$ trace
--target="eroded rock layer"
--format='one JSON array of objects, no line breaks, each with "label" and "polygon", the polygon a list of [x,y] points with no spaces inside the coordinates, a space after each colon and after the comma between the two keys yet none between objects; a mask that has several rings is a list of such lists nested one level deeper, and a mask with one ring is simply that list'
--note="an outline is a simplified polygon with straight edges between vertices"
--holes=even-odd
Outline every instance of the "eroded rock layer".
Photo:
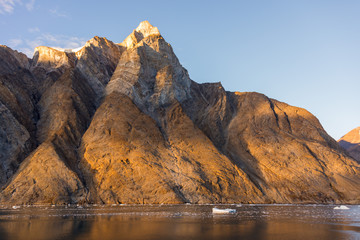
[{"label": "eroded rock layer", "polygon": [[80,50],[65,50],[43,47],[37,47],[33,60],[4,46],[0,47],[0,201],[4,204],[119,203],[284,203],[360,203],[360,164],[348,155],[326,132],[316,118],[306,110],[288,105],[258,93],[228,92],[218,83],[198,84],[192,80],[156,27],[145,21],[140,24],[122,43],[116,44],[104,38],[95,37],[87,42]]}]

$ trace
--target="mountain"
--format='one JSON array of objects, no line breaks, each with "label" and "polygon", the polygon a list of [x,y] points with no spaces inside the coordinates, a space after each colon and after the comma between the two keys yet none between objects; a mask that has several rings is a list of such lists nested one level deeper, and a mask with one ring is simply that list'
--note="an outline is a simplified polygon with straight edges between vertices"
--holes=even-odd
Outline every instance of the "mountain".
[{"label": "mountain", "polygon": [[155,203],[360,203],[360,164],[352,158],[329,136],[315,117],[305,109],[294,107],[256,92],[230,92],[225,90],[220,83],[208,83],[200,84],[193,81],[157,28],[145,20],[122,43],[118,44],[97,36],[90,40],[81,49],[69,50],[56,49],[42,46],[37,48],[32,59],[5,46],[0,46],[0,187],[0,204],[129,203],[147,204]]},{"label": "mountain", "polygon": [[347,150],[350,155],[359,162],[360,162],[360,127],[357,127],[349,132],[338,140],[338,142],[343,148]]}]

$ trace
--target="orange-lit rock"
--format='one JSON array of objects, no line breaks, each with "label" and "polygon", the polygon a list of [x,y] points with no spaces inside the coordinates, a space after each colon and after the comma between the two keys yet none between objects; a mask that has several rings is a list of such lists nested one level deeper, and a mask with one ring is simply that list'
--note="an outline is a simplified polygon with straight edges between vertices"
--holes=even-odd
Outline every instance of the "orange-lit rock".
[{"label": "orange-lit rock", "polygon": [[67,67],[74,66],[75,64],[75,55],[74,53],[70,53],[53,48],[42,46],[35,48],[35,52],[33,60],[34,61],[34,65],[38,66],[40,65],[46,68],[58,68],[66,66]]},{"label": "orange-lit rock", "polygon": [[347,150],[350,155],[359,162],[360,162],[360,127],[357,127],[346,134],[341,138],[338,141],[339,143],[343,148]]},{"label": "orange-lit rock", "polygon": [[105,38],[95,37],[87,42],[84,47],[74,50],[59,50],[43,47],[38,48],[32,60],[6,47],[0,47],[0,162],[1,183],[0,202],[21,204],[60,203],[202,203],[360,203],[360,164],[348,155],[325,131],[315,116],[304,109],[291,106],[258,93],[238,92],[226,92],[220,83],[198,84],[192,80],[156,27],[144,21],[120,44],[115,44]]},{"label": "orange-lit rock", "polygon": [[167,124],[165,128],[160,128],[152,118],[140,111],[128,97],[120,93],[114,92],[107,96],[97,111],[90,126],[84,136],[81,148],[83,158],[80,163],[80,168],[84,175],[91,194],[92,201],[107,203],[178,203],[189,202],[193,203],[230,202],[237,202],[240,198],[245,202],[262,202],[264,198],[260,191],[253,185],[244,172],[218,151],[210,140],[194,124],[186,115],[179,104],[175,104],[165,110],[163,119]]}]

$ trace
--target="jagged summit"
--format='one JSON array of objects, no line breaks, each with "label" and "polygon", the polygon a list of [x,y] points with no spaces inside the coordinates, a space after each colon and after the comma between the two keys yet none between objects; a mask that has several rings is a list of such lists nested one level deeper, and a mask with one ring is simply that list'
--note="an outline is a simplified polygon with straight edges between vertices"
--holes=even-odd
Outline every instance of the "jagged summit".
[{"label": "jagged summit", "polygon": [[36,66],[43,66],[46,68],[59,68],[64,66],[66,67],[74,66],[75,56],[73,56],[69,55],[70,52],[60,50],[55,48],[43,46],[40,46],[35,48],[33,59],[33,64]]},{"label": "jagged summit", "polygon": [[346,134],[338,140],[339,144],[345,149],[346,149],[351,156],[357,160],[360,161],[360,127],[357,127]]},{"label": "jagged summit", "polygon": [[2,74],[6,72],[10,72],[15,71],[14,66],[18,64],[24,68],[28,68],[30,64],[28,59],[26,55],[22,53],[15,50],[13,50],[7,46],[3,45],[0,45],[0,74]]},{"label": "jagged summit", "polygon": [[57,51],[67,53],[75,53],[78,57],[80,51],[84,49],[85,47],[89,47],[92,45],[94,45],[98,47],[102,47],[102,45],[107,45],[109,41],[109,40],[104,37],[95,36],[89,40],[82,46],[75,48],[66,48],[47,46],[39,46],[34,49],[34,56],[35,54],[36,56],[37,52],[41,52],[45,50],[46,48],[46,51],[51,51],[55,52]]},{"label": "jagged summit", "polygon": [[139,25],[120,45],[125,47],[128,48],[132,48],[142,40],[152,35],[160,35],[160,33],[157,27],[152,26],[148,21],[144,21],[139,24]]},{"label": "jagged summit", "polygon": [[360,163],[351,158],[325,131],[316,117],[303,109],[297,108],[253,92],[228,92],[218,83],[199,84],[191,80],[186,70],[182,67],[171,46],[148,21],[143,21],[122,44],[116,44],[104,38],[96,37],[89,40],[82,49],[76,52],[61,51],[46,47],[37,48],[36,56],[31,60],[9,48],[0,46],[0,204],[125,203],[345,203],[360,204]]},{"label": "jagged summit", "polygon": [[108,95],[115,91],[128,95],[142,111],[152,114],[157,109],[170,104],[176,101],[183,102],[187,99],[191,98],[190,90],[191,80],[186,70],[182,66],[174,53],[170,44],[168,44],[160,34],[157,28],[152,26],[148,21],[143,21],[124,41],[121,45],[126,48],[122,53],[115,71],[106,89]]},{"label": "jagged summit", "polygon": [[157,27],[152,26],[146,19],[145,21],[141,22],[137,28],[134,30],[137,32],[143,34],[143,37],[146,37],[153,34],[160,34],[160,33]]}]

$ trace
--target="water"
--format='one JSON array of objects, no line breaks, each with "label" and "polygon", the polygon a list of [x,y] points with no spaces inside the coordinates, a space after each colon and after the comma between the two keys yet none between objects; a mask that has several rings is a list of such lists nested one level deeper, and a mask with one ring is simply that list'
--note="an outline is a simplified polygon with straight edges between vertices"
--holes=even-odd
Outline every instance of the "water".
[{"label": "water", "polygon": [[215,239],[250,239],[254,240],[263,239],[289,240],[294,239],[308,240],[313,239],[319,240],[324,239],[360,239],[360,206],[348,206],[350,210],[333,210],[334,206],[314,205],[215,205],[220,208],[233,208],[237,210],[237,214],[221,215],[212,215],[213,205],[152,205],[148,206],[118,205],[111,206],[55,207],[20,207],[19,209],[7,208],[0,209],[0,239],[55,239],[59,240],[66,239],[79,239],[83,240],[102,239],[170,239],[204,239],[208,240]]}]

